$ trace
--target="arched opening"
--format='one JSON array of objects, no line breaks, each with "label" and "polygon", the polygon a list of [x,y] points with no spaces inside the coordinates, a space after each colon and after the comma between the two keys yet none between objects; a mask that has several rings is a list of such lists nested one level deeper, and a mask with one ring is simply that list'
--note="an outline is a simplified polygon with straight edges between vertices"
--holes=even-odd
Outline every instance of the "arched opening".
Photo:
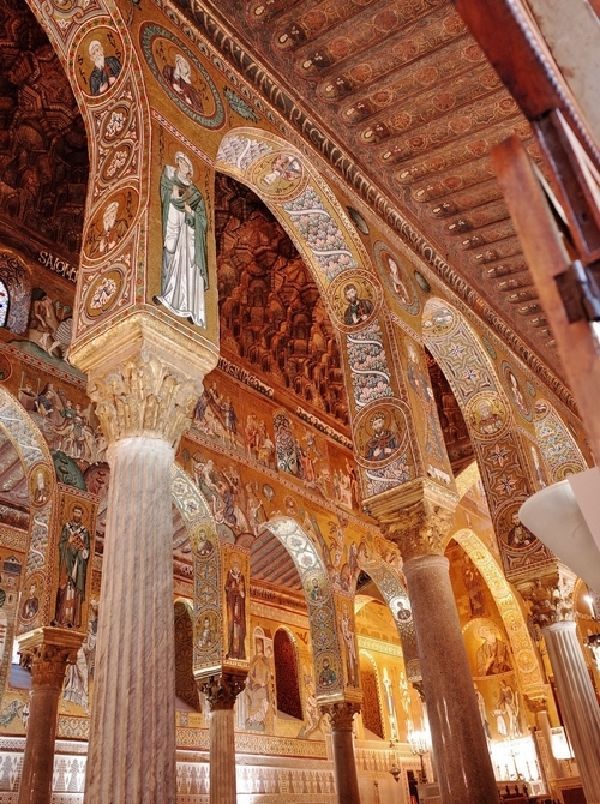
[{"label": "arched opening", "polygon": [[[268,207],[250,188],[228,175],[216,173],[215,207],[221,351],[225,358],[245,365],[267,383],[281,388],[283,394],[317,415],[326,415],[334,426],[348,428],[348,411],[338,341],[313,274],[287,233]],[[286,470],[299,475],[302,466],[299,451],[292,461],[286,454]],[[256,444],[256,452],[264,445]]]},{"label": "arched opening", "polygon": [[298,719],[302,719],[302,706],[300,696],[297,655],[295,645],[288,631],[284,629],[278,629],[275,634],[273,647],[274,647],[275,681],[277,709],[279,716],[286,715]]},{"label": "arched opening", "polygon": [[361,687],[363,695],[361,710],[363,725],[367,733],[367,738],[373,736],[383,739],[384,733],[379,685],[376,665],[373,662],[365,653],[361,651],[360,656],[360,671]]},{"label": "arched opening", "polygon": [[192,614],[188,602],[177,601],[174,606],[174,646],[176,710],[199,711],[199,699],[197,686],[193,674],[193,633]]},{"label": "arched opening", "polygon": [[504,568],[510,578],[532,562],[548,559],[548,551],[532,534],[519,524],[518,515],[519,506],[535,490],[536,484],[520,429],[533,433],[531,407],[513,370],[505,363],[505,389],[484,346],[462,314],[442,299],[432,298],[426,302],[423,315],[423,330],[424,342],[444,376],[461,411],[479,468],[486,495],[489,513],[497,536]]}]

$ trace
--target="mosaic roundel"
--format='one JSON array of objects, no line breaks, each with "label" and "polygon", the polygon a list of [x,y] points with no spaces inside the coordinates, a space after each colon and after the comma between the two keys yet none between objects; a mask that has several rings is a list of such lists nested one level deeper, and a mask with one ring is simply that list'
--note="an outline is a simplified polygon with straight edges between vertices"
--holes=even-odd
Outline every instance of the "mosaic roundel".
[{"label": "mosaic roundel", "polygon": [[351,277],[341,274],[333,281],[329,289],[330,300],[337,319],[337,325],[342,331],[351,332],[369,323],[377,313],[381,300],[381,293],[366,272],[352,272]]},{"label": "mosaic roundel", "polygon": [[83,246],[83,250],[87,258],[91,260],[104,259],[118,247],[128,232],[137,214],[139,205],[139,197],[136,189],[132,187],[124,187],[115,191],[95,210],[87,227]]},{"label": "mosaic roundel", "polygon": [[512,368],[507,362],[502,362],[502,368],[503,376],[505,381],[505,385],[510,397],[519,413],[527,420],[531,421],[533,417],[533,413],[526,395],[524,385],[518,379]]},{"label": "mosaic roundel", "polygon": [[420,310],[419,298],[412,280],[407,274],[399,259],[390,251],[385,243],[377,242],[374,246],[374,254],[377,264],[389,290],[404,310],[412,315],[418,314]]},{"label": "mosaic roundel", "polygon": [[511,503],[500,511],[497,518],[497,532],[501,534],[506,546],[509,550],[520,551],[529,550],[536,541],[535,536],[520,522],[518,514],[523,500],[515,503]]},{"label": "mosaic roundel", "polygon": [[369,464],[385,465],[397,458],[406,438],[406,425],[404,413],[400,407],[393,404],[385,403],[370,406],[364,410],[355,422],[354,437],[357,460],[363,465]]},{"label": "mosaic roundel", "polygon": [[308,177],[304,167],[298,156],[291,152],[279,151],[266,154],[258,159],[252,164],[248,176],[251,183],[255,186],[262,196],[281,202],[292,199],[302,192],[307,182]]},{"label": "mosaic roundel", "polygon": [[89,286],[86,294],[85,305],[85,309],[88,316],[92,318],[96,318],[111,309],[119,298],[123,283],[123,274],[118,268],[114,267],[100,275],[96,276]]},{"label": "mosaic roundel", "polygon": [[486,440],[496,440],[500,434],[505,430],[510,421],[510,412],[506,403],[498,394],[485,391],[477,394],[470,399],[466,409],[466,419],[468,424],[477,437]]},{"label": "mosaic roundel", "polygon": [[125,56],[125,49],[122,41],[118,33],[108,26],[99,25],[87,34],[80,43],[77,50],[77,62],[76,77],[81,91],[90,98],[102,100],[113,90],[123,72],[123,67]]},{"label": "mosaic roundel", "polygon": [[192,52],[169,31],[155,24],[147,23],[142,28],[140,34],[141,43],[145,59],[156,80],[176,106],[185,114],[201,126],[212,129],[217,129],[223,125],[225,118],[223,102],[215,85],[208,72]]}]

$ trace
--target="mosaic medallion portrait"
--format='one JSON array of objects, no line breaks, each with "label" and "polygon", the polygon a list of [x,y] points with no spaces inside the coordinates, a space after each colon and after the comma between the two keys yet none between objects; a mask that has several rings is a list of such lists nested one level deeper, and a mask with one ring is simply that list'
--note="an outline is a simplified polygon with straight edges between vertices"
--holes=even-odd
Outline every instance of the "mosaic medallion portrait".
[{"label": "mosaic medallion portrait", "polygon": [[400,259],[390,251],[385,243],[380,241],[374,244],[374,256],[381,275],[392,294],[404,310],[412,315],[418,314],[420,310],[420,302],[412,280],[405,269]]},{"label": "mosaic medallion portrait", "polygon": [[208,72],[192,52],[169,31],[157,25],[148,23],[141,28],[140,38],[145,59],[153,75],[164,91],[177,107],[192,120],[205,128],[216,129],[223,125],[225,118],[223,103],[218,91]]}]

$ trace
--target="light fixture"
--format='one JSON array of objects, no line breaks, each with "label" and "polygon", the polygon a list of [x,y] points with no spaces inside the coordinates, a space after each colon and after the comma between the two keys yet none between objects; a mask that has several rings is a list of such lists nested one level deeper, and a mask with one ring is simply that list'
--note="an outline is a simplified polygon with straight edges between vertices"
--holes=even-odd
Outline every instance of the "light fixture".
[{"label": "light fixture", "polygon": [[536,492],[520,508],[519,519],[534,535],[585,582],[591,590],[600,591],[600,518],[598,514],[597,501],[600,490],[600,471],[597,467],[571,476],[566,479]]},{"label": "light fixture", "polygon": [[[395,757],[390,768],[389,772],[397,783],[401,777],[402,773],[402,769],[398,766],[396,762],[396,758]],[[398,738],[393,736],[390,740],[389,746],[390,750],[392,750],[396,753],[398,742]]]},{"label": "light fixture", "polygon": [[430,735],[426,728],[418,730],[410,730],[408,736],[408,740],[412,753],[419,756],[420,762],[420,775],[419,780],[422,784],[427,782],[427,778],[423,758],[429,751],[431,747]]}]

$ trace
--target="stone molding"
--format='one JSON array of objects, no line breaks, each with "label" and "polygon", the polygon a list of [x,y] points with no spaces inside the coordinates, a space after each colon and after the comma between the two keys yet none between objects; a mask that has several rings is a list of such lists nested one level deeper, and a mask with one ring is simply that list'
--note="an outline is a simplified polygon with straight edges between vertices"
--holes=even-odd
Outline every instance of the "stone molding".
[{"label": "stone molding", "polygon": [[142,436],[162,439],[174,446],[184,430],[189,428],[193,406],[203,391],[203,377],[217,365],[217,351],[213,345],[196,343],[164,320],[146,311],[135,311],[132,315],[114,324],[91,340],[76,342],[70,349],[70,360],[88,374],[89,396],[96,405],[96,411],[109,444],[126,437]]},{"label": "stone molding", "polygon": [[404,561],[423,555],[443,555],[446,546],[452,530],[455,509],[458,502],[458,495],[425,479],[420,479],[406,485],[369,499],[366,506],[368,510],[378,521],[386,537],[397,544]]},{"label": "stone molding", "polygon": [[75,664],[77,660],[77,653],[85,637],[84,633],[48,626],[28,633],[18,639],[20,653],[31,657],[32,689],[43,687],[60,690],[64,682],[66,668],[68,664]]},{"label": "stone molding", "polygon": [[207,677],[197,678],[198,689],[205,697],[209,704],[210,711],[229,709],[233,709],[237,697],[244,688],[245,685],[246,673],[230,672],[224,671]]},{"label": "stone molding", "polygon": [[360,712],[360,704],[348,701],[338,701],[320,705],[320,711],[324,714],[329,714],[332,732],[347,732],[352,731],[354,715]]}]

